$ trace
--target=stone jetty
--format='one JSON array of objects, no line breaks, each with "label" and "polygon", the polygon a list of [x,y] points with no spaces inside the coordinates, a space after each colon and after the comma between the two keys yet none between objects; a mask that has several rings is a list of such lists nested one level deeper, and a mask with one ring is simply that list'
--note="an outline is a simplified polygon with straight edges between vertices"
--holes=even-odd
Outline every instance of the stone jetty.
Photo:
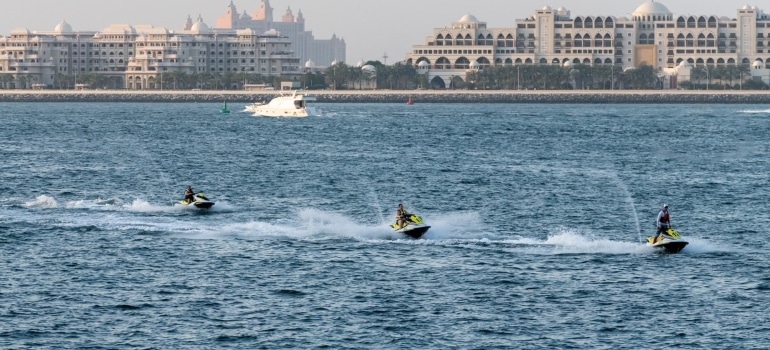
[{"label": "stone jetty", "polygon": [[[580,103],[602,104],[606,103],[617,104],[658,103],[695,104],[709,103],[730,104],[736,103],[749,104],[770,104],[770,91],[706,90],[692,91],[651,90],[593,91],[589,90],[571,91],[562,90],[558,91],[531,90],[527,91],[491,90],[412,90],[341,91],[318,90],[301,92],[316,97],[318,103],[404,103],[411,97],[416,104],[425,103],[557,103],[575,104]],[[265,102],[281,93],[276,91],[245,92],[241,91],[122,91],[100,90],[73,91],[53,90],[0,90],[0,102],[153,102],[204,103],[225,101],[238,103]]]}]

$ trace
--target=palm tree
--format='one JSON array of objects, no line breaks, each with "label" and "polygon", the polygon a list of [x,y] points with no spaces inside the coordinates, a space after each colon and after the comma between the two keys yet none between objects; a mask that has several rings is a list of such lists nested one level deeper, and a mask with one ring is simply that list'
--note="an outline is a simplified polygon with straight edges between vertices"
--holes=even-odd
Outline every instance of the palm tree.
[{"label": "palm tree", "polygon": [[13,77],[9,74],[0,74],[0,89],[6,89],[8,88],[8,84],[13,80]]}]

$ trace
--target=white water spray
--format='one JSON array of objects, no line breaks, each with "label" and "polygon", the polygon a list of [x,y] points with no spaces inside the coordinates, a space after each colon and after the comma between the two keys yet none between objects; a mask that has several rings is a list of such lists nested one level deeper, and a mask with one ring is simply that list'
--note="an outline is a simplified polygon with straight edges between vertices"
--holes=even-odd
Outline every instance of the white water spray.
[{"label": "white water spray", "polygon": [[626,202],[628,203],[632,210],[637,230],[639,241],[643,242],[642,238],[640,225],[637,213],[633,199],[630,192],[625,184],[615,172],[610,176],[613,180],[624,193]]}]

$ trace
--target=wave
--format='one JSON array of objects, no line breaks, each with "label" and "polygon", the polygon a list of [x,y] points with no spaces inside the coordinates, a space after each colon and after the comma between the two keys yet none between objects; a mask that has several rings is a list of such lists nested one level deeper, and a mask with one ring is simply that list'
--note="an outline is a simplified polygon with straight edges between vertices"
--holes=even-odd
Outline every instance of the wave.
[{"label": "wave", "polygon": [[[414,242],[416,241],[392,230],[389,226],[390,222],[362,222],[343,214],[310,208],[299,209],[294,218],[286,218],[271,222],[256,221],[230,224],[219,227],[200,228],[184,233],[184,237],[206,239],[211,239],[232,237],[247,238],[270,237],[285,237],[299,239],[353,239],[363,241],[397,241]],[[477,213],[465,212],[422,216],[431,227],[421,241],[438,241],[451,239],[470,238],[477,239],[485,236],[480,218]]]},{"label": "wave", "polygon": [[[104,211],[122,211],[140,213],[172,213],[195,212],[200,210],[197,208],[170,202],[167,204],[158,204],[152,203],[144,199],[137,198],[133,199],[129,202],[125,202],[121,199],[117,198],[97,198],[95,199],[84,199],[68,201],[64,203],[63,207],[67,209],[82,209]],[[42,208],[47,209],[60,208],[60,204],[54,197],[46,195],[41,195],[34,200],[23,203],[23,207],[30,208]],[[226,202],[217,202],[215,206],[207,210],[207,212],[228,212],[237,209]]]},{"label": "wave", "polygon": [[24,203],[23,206],[29,208],[58,208],[58,202],[52,197],[45,195],[39,195],[35,200]]},{"label": "wave", "polygon": [[741,110],[740,113],[749,114],[770,114],[770,109],[766,109],[762,110]]},{"label": "wave", "polygon": [[[140,214],[127,217],[94,215],[82,212],[75,217],[69,216],[58,224],[65,226],[93,226],[108,230],[128,231],[137,230],[192,239],[243,239],[284,238],[300,240],[336,240],[341,239],[375,243],[385,242],[403,244],[450,246],[472,249],[501,249],[514,253],[551,255],[560,254],[647,254],[657,252],[630,235],[628,239],[601,237],[582,233],[575,229],[559,228],[546,236],[515,235],[509,232],[499,232],[493,227],[488,227],[478,212],[424,213],[423,218],[432,228],[418,241],[392,230],[389,226],[390,222],[380,218],[367,221],[339,213],[310,208],[300,209],[290,216],[269,220],[256,220],[241,222],[228,222],[229,216],[221,216],[217,220],[201,219],[191,225],[188,215],[161,215],[168,214],[200,213],[198,209],[177,204],[154,204],[142,199],[134,199],[127,204],[116,198],[69,201],[65,207],[69,209],[84,209],[105,212],[115,211]],[[685,237],[690,243],[681,254],[705,254],[717,252],[733,252],[727,247],[698,237]],[[30,208],[58,208],[58,203],[53,197],[42,195],[32,201],[24,205]],[[216,212],[243,211],[226,203],[219,203],[204,213]],[[162,214],[146,217],[141,214]]]},{"label": "wave", "polygon": [[[608,254],[615,255],[659,253],[660,251],[641,242],[597,237],[583,234],[571,229],[562,229],[558,232],[548,236],[544,239],[540,239],[525,237],[504,240],[500,243],[514,246],[513,250],[534,254],[545,254],[549,255],[560,254]],[[707,240],[695,237],[684,237],[689,243],[681,252],[681,254],[704,254],[718,252],[731,252],[731,249]]]}]

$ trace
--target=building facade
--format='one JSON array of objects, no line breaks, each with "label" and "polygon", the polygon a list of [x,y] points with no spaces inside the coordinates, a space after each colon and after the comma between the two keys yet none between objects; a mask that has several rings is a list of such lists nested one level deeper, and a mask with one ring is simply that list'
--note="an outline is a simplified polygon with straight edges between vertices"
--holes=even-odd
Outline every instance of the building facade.
[{"label": "building facade", "polygon": [[468,14],[447,28],[436,28],[423,44],[413,46],[413,50],[406,55],[406,63],[415,65],[421,74],[425,74],[434,86],[447,86],[450,79],[464,76],[470,71],[492,65],[559,65],[568,66],[572,64],[607,65],[617,68],[619,72],[645,65],[652,66],[667,87],[676,87],[671,81],[689,81],[691,67],[701,66],[740,65],[751,67],[751,76],[770,84],[770,17],[756,7],[745,6],[737,10],[735,17],[675,15],[661,2],[647,1],[639,6],[629,17],[599,16],[578,16],[573,18],[568,10],[561,7],[556,9],[547,6],[525,19],[517,19],[513,27],[503,28],[488,28],[487,24]]},{"label": "building facade", "polygon": [[237,7],[231,2],[227,8],[224,15],[218,18],[216,22],[216,29],[252,29],[258,32],[264,32],[271,29],[275,29],[291,40],[294,45],[295,54],[299,57],[302,62],[313,61],[321,67],[329,67],[333,61],[344,62],[346,57],[346,44],[344,40],[334,35],[329,39],[316,39],[311,31],[305,30],[305,19],[301,10],[295,15],[289,6],[278,22],[274,20],[274,9],[270,4],[269,0],[261,0],[259,8],[250,15],[245,11],[239,15]]},{"label": "building facade", "polygon": [[[314,50],[335,51],[331,54],[344,54],[344,41],[339,40],[341,51],[328,50],[323,41],[317,43],[304,36],[304,20],[301,14],[291,23],[301,22],[302,26],[292,29],[288,26],[271,25],[273,21],[262,21],[263,26],[236,28],[210,28],[200,16],[195,22],[189,16],[183,30],[175,31],[149,25],[135,26],[124,24],[114,24],[100,31],[74,31],[66,21],[62,21],[51,31],[31,31],[27,29],[16,29],[6,36],[0,36],[0,89],[61,88],[72,87],[70,81],[79,86],[84,76],[95,74],[102,78],[103,84],[94,88],[141,90],[148,89],[172,89],[176,86],[171,78],[176,72],[200,76],[208,75],[217,76],[245,73],[296,81],[306,72],[304,61],[296,51],[298,47],[308,53]],[[260,16],[272,15],[267,1],[263,1],[263,12]],[[199,88],[225,88],[222,86],[204,86],[201,80]],[[277,27],[288,28],[291,35],[286,35]]]}]

